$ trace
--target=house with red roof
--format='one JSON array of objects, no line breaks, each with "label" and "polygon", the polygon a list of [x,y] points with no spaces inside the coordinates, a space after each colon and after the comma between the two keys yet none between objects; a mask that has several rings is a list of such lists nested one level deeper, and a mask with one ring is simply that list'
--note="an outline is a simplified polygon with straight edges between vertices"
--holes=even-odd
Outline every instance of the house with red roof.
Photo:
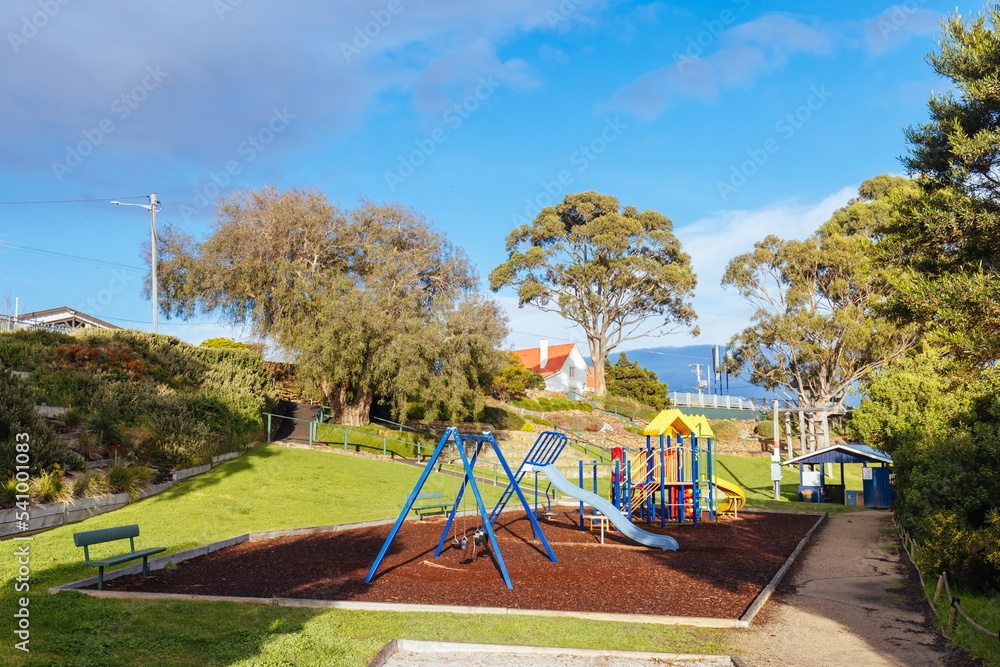
[{"label": "house with red roof", "polygon": [[575,343],[550,346],[547,339],[540,339],[540,347],[513,351],[524,366],[540,373],[545,381],[547,390],[565,392],[572,390],[576,393],[592,392],[594,388],[594,378],[593,367],[589,365],[580,349]]}]

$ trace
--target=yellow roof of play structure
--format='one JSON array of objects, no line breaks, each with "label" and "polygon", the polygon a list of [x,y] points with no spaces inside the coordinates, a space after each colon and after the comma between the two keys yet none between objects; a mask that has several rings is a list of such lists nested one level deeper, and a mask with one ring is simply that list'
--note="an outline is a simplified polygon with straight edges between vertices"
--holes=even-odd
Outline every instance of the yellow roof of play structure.
[{"label": "yellow roof of play structure", "polygon": [[675,409],[668,409],[659,413],[644,430],[644,435],[650,436],[669,435],[674,436],[678,435],[689,436],[693,434],[702,437],[715,437],[704,415],[686,415]]}]

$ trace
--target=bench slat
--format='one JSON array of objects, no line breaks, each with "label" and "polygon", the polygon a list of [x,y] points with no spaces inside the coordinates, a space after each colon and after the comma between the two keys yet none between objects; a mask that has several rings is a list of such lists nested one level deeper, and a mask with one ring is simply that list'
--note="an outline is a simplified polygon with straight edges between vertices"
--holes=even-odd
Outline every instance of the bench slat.
[{"label": "bench slat", "polygon": [[156,548],[150,548],[133,552],[129,552],[114,556],[98,560],[94,560],[90,561],[89,565],[94,566],[110,566],[134,560],[157,553],[166,551],[166,547],[158,547]]},{"label": "bench slat", "polygon": [[73,534],[75,546],[80,547],[107,542],[137,537],[139,536],[139,528],[138,524],[130,524],[132,525],[78,532]]}]

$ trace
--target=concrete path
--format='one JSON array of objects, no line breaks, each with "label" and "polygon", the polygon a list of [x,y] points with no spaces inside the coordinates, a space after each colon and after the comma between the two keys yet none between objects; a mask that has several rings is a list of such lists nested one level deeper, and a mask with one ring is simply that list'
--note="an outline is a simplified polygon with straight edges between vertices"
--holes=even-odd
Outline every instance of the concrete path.
[{"label": "concrete path", "polygon": [[867,667],[889,665],[924,666],[961,663],[932,628],[921,601],[921,594],[912,567],[900,551],[888,512],[863,511],[831,515],[817,531],[778,590],[748,630],[740,632],[735,649],[749,665],[808,665],[812,667],[854,665]]}]

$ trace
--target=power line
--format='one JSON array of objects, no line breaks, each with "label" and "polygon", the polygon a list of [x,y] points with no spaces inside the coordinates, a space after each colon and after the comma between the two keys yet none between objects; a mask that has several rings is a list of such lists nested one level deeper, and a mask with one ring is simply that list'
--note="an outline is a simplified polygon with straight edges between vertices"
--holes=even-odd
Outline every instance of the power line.
[{"label": "power line", "polygon": [[0,240],[0,248],[8,248],[21,251],[76,261],[106,266],[113,268],[118,268],[137,271],[144,271],[145,269],[136,266],[128,265],[87,257],[65,253],[39,248],[24,246]]},{"label": "power line", "polygon": [[39,204],[79,203],[84,202],[108,202],[113,200],[132,199],[148,199],[150,195],[143,195],[141,196],[117,197],[111,197],[99,199],[58,200],[38,201],[0,201],[0,205],[16,205]]}]

